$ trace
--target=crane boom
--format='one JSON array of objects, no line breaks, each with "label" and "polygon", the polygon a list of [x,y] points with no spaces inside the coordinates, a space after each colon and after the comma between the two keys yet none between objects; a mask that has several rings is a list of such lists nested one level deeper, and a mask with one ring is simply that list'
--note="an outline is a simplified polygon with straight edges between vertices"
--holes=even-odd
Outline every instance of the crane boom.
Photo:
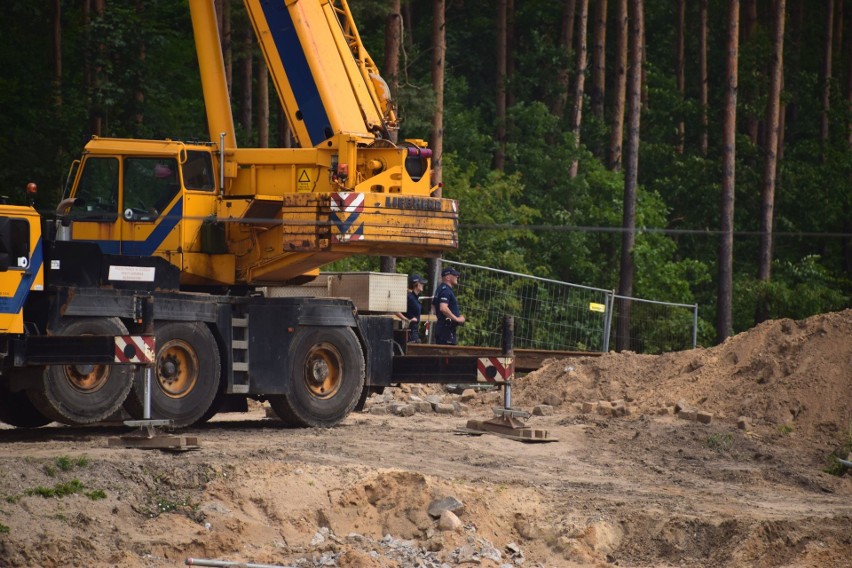
[{"label": "crane boom", "polygon": [[421,139],[394,143],[388,138],[397,125],[392,103],[376,67],[365,50],[345,0],[244,0],[244,4],[299,148],[243,148],[236,139],[213,0],[189,0],[211,141],[207,144],[98,138],[88,144],[70,196],[86,200],[88,210],[72,209],[71,239],[97,242],[103,252],[163,257],[179,268],[181,284],[194,286],[243,284],[252,285],[305,280],[325,264],[352,255],[435,256],[457,245],[458,205],[452,200],[431,197],[431,151]]}]

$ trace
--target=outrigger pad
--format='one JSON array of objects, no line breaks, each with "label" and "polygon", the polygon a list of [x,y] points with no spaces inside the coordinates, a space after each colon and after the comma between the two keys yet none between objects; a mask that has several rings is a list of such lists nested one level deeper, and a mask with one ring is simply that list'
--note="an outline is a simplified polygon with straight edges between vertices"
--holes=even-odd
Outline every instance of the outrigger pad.
[{"label": "outrigger pad", "polygon": [[558,439],[550,437],[547,430],[514,425],[508,421],[504,421],[498,418],[487,420],[488,421],[468,420],[466,427],[457,429],[459,432],[471,435],[493,434],[516,441],[528,443],[537,443],[556,442]]}]

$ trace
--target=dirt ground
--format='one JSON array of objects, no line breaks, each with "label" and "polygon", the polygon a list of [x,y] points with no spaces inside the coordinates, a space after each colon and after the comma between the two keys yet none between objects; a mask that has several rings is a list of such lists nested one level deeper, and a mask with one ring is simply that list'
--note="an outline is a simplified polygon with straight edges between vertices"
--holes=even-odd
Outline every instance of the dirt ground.
[{"label": "dirt ground", "polygon": [[[656,356],[625,354],[553,361],[515,383],[513,407],[529,410],[547,401],[554,414],[530,418],[529,425],[548,430],[557,443],[523,444],[488,435],[476,437],[457,434],[468,418],[485,419],[502,398],[499,392],[478,392],[456,415],[422,411],[408,417],[389,413],[390,396],[372,398],[366,412],[354,414],[332,430],[285,430],[258,405],[249,415],[223,415],[205,426],[181,432],[199,438],[201,449],[183,453],[107,448],[107,441],[125,430],[54,426],[31,431],[0,429],[0,566],[179,567],[188,557],[304,567],[511,566],[772,566],[819,567],[852,566],[852,476],[827,474],[832,452],[846,458],[852,440],[852,309],[799,321],[769,321],[716,347]],[[446,497],[460,501],[458,530],[442,531],[427,511],[433,500]],[[440,395],[447,404],[460,398],[434,387],[394,389],[394,402]]]}]

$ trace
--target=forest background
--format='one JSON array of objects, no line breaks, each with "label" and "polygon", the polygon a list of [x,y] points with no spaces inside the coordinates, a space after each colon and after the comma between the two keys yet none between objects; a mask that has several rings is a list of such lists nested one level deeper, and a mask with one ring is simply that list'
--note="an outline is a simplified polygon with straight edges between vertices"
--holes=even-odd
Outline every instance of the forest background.
[{"label": "forest background", "polygon": [[[436,149],[435,169],[444,195],[461,201],[460,248],[445,258],[607,289],[636,297],[699,305],[699,343],[708,345],[767,318],[798,318],[852,306],[852,0],[433,0],[351,0],[361,37],[391,86],[403,119],[399,138],[429,138]],[[69,167],[91,135],[205,140],[207,129],[187,0],[5,0],[0,10],[0,185],[11,203],[21,203],[26,182],[38,183],[37,209],[49,215],[60,198]],[[217,0],[239,146],[287,146],[293,143],[242,6],[238,0]],[[337,264],[337,269],[378,270],[379,258],[355,258]],[[399,259],[398,271],[427,271],[424,259]]]}]

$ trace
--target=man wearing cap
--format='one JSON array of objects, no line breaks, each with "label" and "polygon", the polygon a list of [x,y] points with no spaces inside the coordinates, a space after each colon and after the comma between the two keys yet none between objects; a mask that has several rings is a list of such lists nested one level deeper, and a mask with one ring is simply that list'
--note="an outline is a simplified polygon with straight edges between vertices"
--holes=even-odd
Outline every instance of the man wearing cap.
[{"label": "man wearing cap", "polygon": [[421,278],[418,274],[411,274],[408,279],[407,309],[405,313],[398,313],[397,316],[407,323],[409,328],[407,339],[408,342],[419,342],[419,325],[421,318],[421,305],[419,296],[423,291],[426,281]]},{"label": "man wearing cap", "polygon": [[453,289],[458,283],[459,272],[451,267],[446,267],[441,271],[442,281],[436,290],[433,301],[437,320],[435,328],[435,340],[436,344],[457,345],[457,336],[456,331],[457,327],[465,322],[465,316],[461,314]]}]

